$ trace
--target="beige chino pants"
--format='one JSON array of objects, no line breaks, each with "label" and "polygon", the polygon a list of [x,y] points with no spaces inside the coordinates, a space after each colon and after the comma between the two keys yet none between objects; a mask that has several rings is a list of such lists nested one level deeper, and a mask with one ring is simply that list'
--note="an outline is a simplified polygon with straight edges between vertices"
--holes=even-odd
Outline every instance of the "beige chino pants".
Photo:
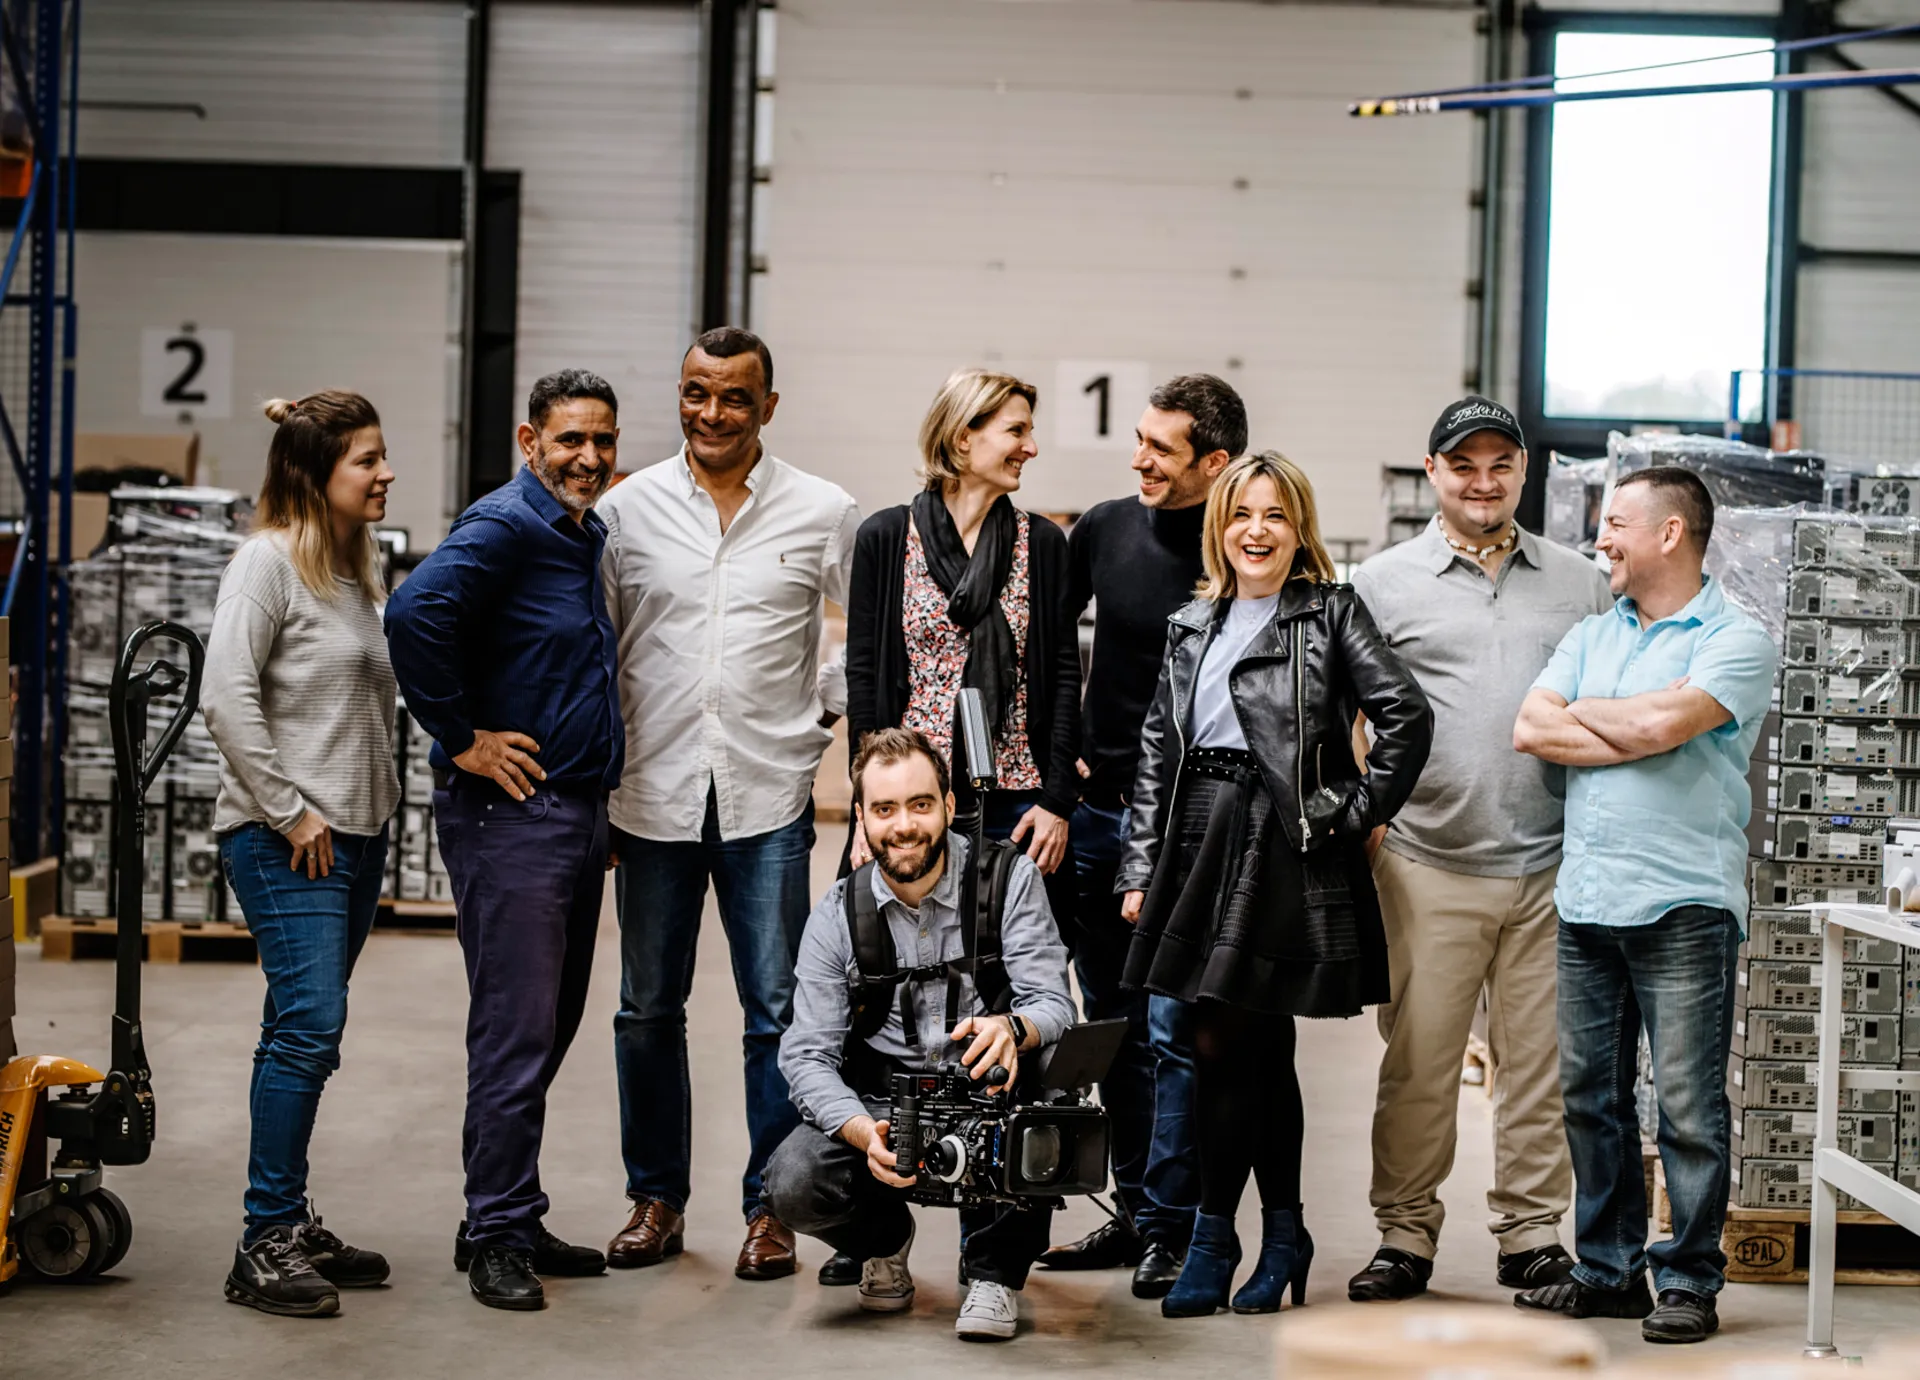
[{"label": "beige chino pants", "polygon": [[1432,1260],[1446,1212],[1437,1191],[1454,1166],[1461,1069],[1468,1037],[1483,986],[1489,1002],[1488,1038],[1494,1067],[1494,1179],[1488,1197],[1489,1227],[1505,1255],[1556,1243],[1558,1223],[1569,1207],[1572,1183],[1558,1072],[1556,952],[1558,919],[1553,897],[1557,866],[1522,877],[1483,877],[1452,873],[1411,860],[1382,847],[1373,864],[1389,949],[1392,1000],[1377,1013],[1387,1048],[1382,1060],[1372,1137],[1373,1168],[1370,1198],[1384,1245]]}]

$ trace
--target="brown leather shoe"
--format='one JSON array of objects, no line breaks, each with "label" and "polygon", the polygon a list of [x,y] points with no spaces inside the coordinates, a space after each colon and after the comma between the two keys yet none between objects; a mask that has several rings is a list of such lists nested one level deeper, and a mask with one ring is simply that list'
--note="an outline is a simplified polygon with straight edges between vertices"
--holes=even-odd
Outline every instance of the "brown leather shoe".
[{"label": "brown leather shoe", "polygon": [[684,1246],[684,1216],[658,1200],[648,1199],[635,1202],[628,1224],[610,1241],[607,1253],[607,1265],[616,1268],[635,1268],[656,1265],[666,1258],[682,1253]]},{"label": "brown leather shoe", "polygon": [[738,1278],[753,1280],[777,1279],[794,1274],[798,1265],[793,1231],[770,1213],[764,1212],[751,1220],[736,1263],[735,1273]]}]

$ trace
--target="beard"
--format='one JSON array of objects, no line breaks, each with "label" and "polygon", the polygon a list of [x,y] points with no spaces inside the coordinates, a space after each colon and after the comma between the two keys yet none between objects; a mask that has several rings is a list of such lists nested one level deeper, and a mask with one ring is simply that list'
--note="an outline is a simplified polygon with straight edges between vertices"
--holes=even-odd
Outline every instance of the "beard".
[{"label": "beard", "polygon": [[[942,828],[937,837],[929,839],[924,835],[892,836],[883,843],[868,837],[868,845],[879,867],[888,878],[903,885],[910,885],[923,879],[937,867],[945,857],[947,846],[946,832]],[[896,852],[903,847],[924,846],[925,852],[916,861],[896,860]]]},{"label": "beard", "polygon": [[[546,446],[542,443],[527,463],[546,489],[568,512],[578,514],[589,510],[610,485],[613,474],[611,466],[602,466],[590,474],[586,467],[575,463],[555,464],[549,460]],[[592,493],[583,497],[568,486],[568,480],[576,476],[590,478],[593,483]]]}]

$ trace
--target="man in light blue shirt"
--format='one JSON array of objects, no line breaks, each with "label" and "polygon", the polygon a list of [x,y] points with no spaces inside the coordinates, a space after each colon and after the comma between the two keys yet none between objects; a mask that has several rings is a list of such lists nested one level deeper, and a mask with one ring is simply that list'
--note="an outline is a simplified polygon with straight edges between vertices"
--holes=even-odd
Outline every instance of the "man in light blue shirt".
[{"label": "man in light blue shirt", "polygon": [[[1610,558],[1614,610],[1586,618],[1565,636],[1523,705],[1513,733],[1515,749],[1568,768],[1563,862],[1557,884],[1560,1065],[1567,1131],[1576,1176],[1576,1266],[1570,1280],[1516,1295],[1519,1306],[1573,1315],[1641,1318],[1649,1342],[1701,1342],[1718,1328],[1714,1297],[1725,1282],[1720,1240],[1729,1195],[1730,1115],[1725,1089],[1737,956],[1746,914],[1744,829],[1752,809],[1746,771],[1770,698],[1778,651],[1759,624],[1731,605],[1701,567],[1714,520],[1711,498],[1696,474],[1680,468],[1658,467],[1629,474],[1616,487],[1597,547]],[[1646,1248],[1647,1206],[1631,1087],[1642,1022],[1650,1040],[1662,1112],[1659,1145],[1673,1208],[1673,1238]],[[1657,1306],[1644,1278],[1653,1266]]]}]

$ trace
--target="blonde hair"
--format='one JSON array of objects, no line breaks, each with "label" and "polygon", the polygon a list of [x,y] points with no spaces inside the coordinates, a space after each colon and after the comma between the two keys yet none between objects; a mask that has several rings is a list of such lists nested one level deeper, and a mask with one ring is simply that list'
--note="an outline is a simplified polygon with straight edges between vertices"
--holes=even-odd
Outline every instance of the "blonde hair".
[{"label": "blonde hair", "polygon": [[1198,598],[1217,600],[1235,598],[1236,576],[1226,552],[1226,532],[1233,512],[1251,481],[1265,477],[1274,483],[1281,509],[1299,541],[1288,578],[1307,578],[1317,582],[1333,582],[1336,570],[1320,536],[1315,499],[1310,481],[1300,467],[1276,451],[1263,451],[1231,461],[1211,487],[1203,523],[1202,552],[1204,577],[1195,589]]},{"label": "blonde hair", "polygon": [[962,436],[981,428],[1014,397],[1023,397],[1031,408],[1037,407],[1037,388],[1015,377],[978,368],[955,371],[943,385],[925,416],[919,434],[921,461],[917,474],[926,489],[940,489],[957,484],[967,469],[958,445]]},{"label": "blonde hair", "polygon": [[[337,595],[331,510],[326,492],[335,465],[345,457],[354,432],[381,424],[373,405],[358,393],[327,389],[295,401],[276,397],[265,404],[262,412],[277,425],[269,450],[256,527],[286,532],[289,559],[301,580],[316,597],[331,602]],[[385,598],[376,542],[370,526],[360,527],[351,555],[352,577],[375,603]]]}]

